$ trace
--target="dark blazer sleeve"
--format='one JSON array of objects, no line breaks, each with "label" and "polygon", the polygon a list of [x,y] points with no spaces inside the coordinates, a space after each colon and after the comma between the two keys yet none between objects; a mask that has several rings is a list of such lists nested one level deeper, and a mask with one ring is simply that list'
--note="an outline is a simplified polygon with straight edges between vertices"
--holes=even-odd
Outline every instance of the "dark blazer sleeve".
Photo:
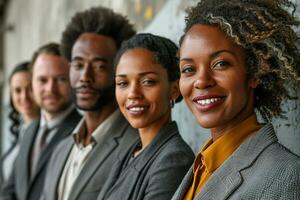
[{"label": "dark blazer sleeve", "polygon": [[156,162],[152,165],[150,174],[151,174],[143,199],[144,200],[163,200],[170,199],[178,187],[186,173],[189,169],[192,164],[194,159],[194,155],[192,151],[188,148],[173,148],[173,152],[166,152],[162,151],[161,154],[162,154]]}]

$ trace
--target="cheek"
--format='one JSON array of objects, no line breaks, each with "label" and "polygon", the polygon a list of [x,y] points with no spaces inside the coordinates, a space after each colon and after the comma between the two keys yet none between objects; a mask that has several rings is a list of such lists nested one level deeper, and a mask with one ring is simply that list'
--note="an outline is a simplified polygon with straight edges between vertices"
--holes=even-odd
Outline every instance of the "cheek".
[{"label": "cheek", "polygon": [[190,81],[186,79],[180,79],[179,84],[179,88],[181,93],[184,98],[187,98],[191,92],[192,90],[192,86],[191,81]]},{"label": "cheek", "polygon": [[12,97],[12,102],[16,110],[19,111],[18,109],[19,105],[19,101],[20,99],[17,94],[12,94],[11,99]]},{"label": "cheek", "polygon": [[122,109],[122,105],[125,103],[126,97],[126,92],[123,91],[117,88],[116,87],[115,93],[116,99],[118,104],[121,109]]},{"label": "cheek", "polygon": [[70,70],[69,78],[71,87],[75,87],[76,83],[80,76],[80,73],[73,70]]}]

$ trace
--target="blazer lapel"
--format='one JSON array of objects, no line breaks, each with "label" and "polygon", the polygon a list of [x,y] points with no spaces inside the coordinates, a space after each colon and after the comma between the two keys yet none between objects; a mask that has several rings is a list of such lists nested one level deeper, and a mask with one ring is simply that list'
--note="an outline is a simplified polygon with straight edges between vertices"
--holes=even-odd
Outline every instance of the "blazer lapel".
[{"label": "blazer lapel", "polygon": [[144,167],[151,159],[156,153],[160,151],[161,147],[174,136],[178,134],[179,134],[178,131],[177,126],[175,122],[170,122],[172,123],[167,124],[167,126],[160,130],[158,134],[154,139],[151,144],[144,149],[143,155],[139,161],[139,162],[136,163],[135,168],[139,171],[143,169]]},{"label": "blazer lapel", "polygon": [[268,124],[263,127],[256,133],[240,146],[229,158],[229,159],[224,162],[222,166],[217,169],[208,180],[204,187],[203,187],[201,191],[195,198],[197,200],[210,199],[208,200],[221,199],[226,199],[241,185],[243,180],[241,172],[251,166],[251,165],[256,159],[262,151],[270,145],[277,141],[272,125]]},{"label": "blazer lapel", "polygon": [[[58,189],[59,191],[59,182],[61,177],[66,163],[68,159],[70,153],[74,144],[73,141],[73,139],[74,138],[70,137],[66,140],[68,140],[66,143],[65,150],[61,152],[57,160],[58,165],[54,166],[56,167],[54,171],[53,169],[53,173],[52,180],[55,186],[53,193],[55,193],[56,196],[57,194]],[[55,196],[53,199],[57,199],[59,197]]]},{"label": "blazer lapel", "polygon": [[103,138],[101,142],[96,144],[91,153],[86,163],[83,167],[79,175],[76,180],[81,180],[79,181],[75,181],[74,185],[73,185],[69,199],[76,199],[92,177],[95,172],[100,169],[100,167],[103,163],[110,155],[113,150],[119,145],[118,139],[123,135],[125,130],[129,125],[122,116],[121,116],[119,120],[117,120],[117,121],[110,132],[106,134],[105,138]]},{"label": "blazer lapel", "polygon": [[[27,130],[24,136],[24,138],[22,142],[23,147],[19,149],[22,149],[22,152],[20,152],[17,160],[21,160],[16,162],[20,164],[22,168],[25,167],[25,171],[26,173],[24,175],[23,181],[25,181],[27,186],[30,177],[31,159],[31,152],[34,142],[38,129],[39,125],[39,121],[34,121],[30,127]],[[25,166],[24,165],[25,163]]]},{"label": "blazer lapel", "polygon": [[[122,194],[123,199],[131,199],[129,198],[133,190],[135,185],[134,183],[137,183],[139,176],[141,172],[148,163],[148,162],[152,160],[153,156],[155,156],[160,151],[161,147],[162,146],[174,136],[178,134],[179,134],[178,131],[177,126],[175,122],[171,122],[159,132],[152,142],[148,147],[146,147],[142,153],[143,155],[140,157],[136,157],[137,161],[137,162],[133,161],[121,171],[120,177],[117,179],[117,183],[114,183],[115,186],[119,182],[121,182],[129,176],[131,177],[131,183],[127,185],[126,191],[127,192]],[[137,145],[137,141],[131,150],[131,153]],[[128,159],[128,154],[124,160]],[[122,165],[124,165],[124,161],[121,161]],[[133,172],[132,168],[136,169]],[[119,160],[121,159],[120,157]]]},{"label": "blazer lapel", "polygon": [[184,199],[185,195],[190,187],[192,183],[193,179],[193,166],[192,166],[187,173],[183,179],[177,190],[174,195],[173,194],[172,200],[180,200]]},{"label": "blazer lapel", "polygon": [[70,116],[67,116],[64,122],[62,122],[57,131],[50,142],[41,153],[41,156],[38,161],[36,170],[34,174],[31,179],[31,183],[35,181],[34,180],[42,170],[47,162],[48,162],[54,149],[58,143],[69,135],[71,134],[71,132],[74,128],[78,122],[79,118],[79,117],[76,111],[75,110],[68,115]]}]

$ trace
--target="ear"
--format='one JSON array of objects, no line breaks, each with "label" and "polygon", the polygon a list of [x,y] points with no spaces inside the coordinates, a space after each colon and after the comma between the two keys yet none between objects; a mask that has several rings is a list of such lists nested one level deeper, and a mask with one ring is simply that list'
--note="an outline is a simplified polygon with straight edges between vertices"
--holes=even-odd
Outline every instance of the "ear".
[{"label": "ear", "polygon": [[171,86],[170,90],[171,88],[170,92],[171,91],[170,97],[172,100],[176,100],[180,95],[179,84],[179,80],[176,80],[174,81],[171,82]]},{"label": "ear", "polygon": [[258,86],[259,82],[257,78],[251,78],[248,82],[249,87],[253,89],[254,89]]}]

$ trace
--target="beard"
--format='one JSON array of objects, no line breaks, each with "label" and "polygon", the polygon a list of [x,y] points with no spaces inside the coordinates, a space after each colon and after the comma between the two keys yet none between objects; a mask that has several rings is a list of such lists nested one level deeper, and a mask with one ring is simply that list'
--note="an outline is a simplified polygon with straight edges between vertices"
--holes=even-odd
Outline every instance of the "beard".
[{"label": "beard", "polygon": [[104,88],[98,89],[89,87],[89,89],[93,89],[98,95],[97,94],[97,98],[94,103],[87,106],[82,106],[78,104],[77,98],[76,96],[76,92],[78,89],[86,87],[87,86],[83,86],[79,88],[72,88],[72,97],[73,101],[78,109],[85,111],[98,111],[109,104],[113,103],[116,101],[115,98],[115,86],[113,83],[112,85]]}]

